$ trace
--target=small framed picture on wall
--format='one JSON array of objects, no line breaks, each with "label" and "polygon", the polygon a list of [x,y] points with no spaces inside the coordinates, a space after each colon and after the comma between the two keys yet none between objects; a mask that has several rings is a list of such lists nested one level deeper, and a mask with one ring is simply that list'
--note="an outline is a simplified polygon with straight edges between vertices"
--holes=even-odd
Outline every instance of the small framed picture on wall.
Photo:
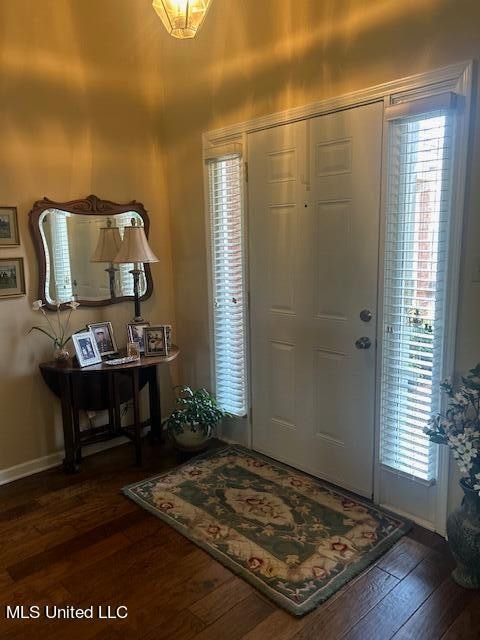
[{"label": "small framed picture on wall", "polygon": [[20,243],[19,238],[18,224],[17,211],[16,207],[0,207],[0,247],[4,246],[6,247],[15,246],[19,246]]},{"label": "small framed picture on wall", "polygon": [[22,258],[0,258],[0,298],[4,298],[25,295],[26,291],[25,286],[24,263]]}]

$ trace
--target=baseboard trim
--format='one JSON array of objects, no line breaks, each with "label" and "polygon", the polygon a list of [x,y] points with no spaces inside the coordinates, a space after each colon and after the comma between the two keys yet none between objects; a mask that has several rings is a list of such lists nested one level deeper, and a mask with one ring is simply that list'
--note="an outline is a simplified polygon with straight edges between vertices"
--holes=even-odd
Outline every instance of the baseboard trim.
[{"label": "baseboard trim", "polygon": [[[1,470],[0,471],[0,486],[24,478],[61,465],[65,454],[63,450]],[[82,451],[82,455],[86,457],[100,452],[130,442],[126,437],[120,437],[109,441],[96,443],[88,446]]]},{"label": "baseboard trim", "polygon": [[430,531],[435,532],[435,526],[432,522],[397,508],[393,506],[388,503],[380,503],[379,506],[392,513],[408,519],[422,527]]}]

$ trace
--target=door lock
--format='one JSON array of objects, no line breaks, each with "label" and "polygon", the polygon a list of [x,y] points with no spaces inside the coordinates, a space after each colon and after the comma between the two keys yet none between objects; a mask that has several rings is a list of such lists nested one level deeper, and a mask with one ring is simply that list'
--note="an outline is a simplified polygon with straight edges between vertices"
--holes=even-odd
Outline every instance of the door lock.
[{"label": "door lock", "polygon": [[371,346],[371,342],[370,338],[363,336],[365,337],[360,337],[355,343],[356,348],[359,349],[369,349]]},{"label": "door lock", "polygon": [[360,313],[360,319],[365,322],[370,322],[373,316],[372,312],[368,309],[363,309]]}]

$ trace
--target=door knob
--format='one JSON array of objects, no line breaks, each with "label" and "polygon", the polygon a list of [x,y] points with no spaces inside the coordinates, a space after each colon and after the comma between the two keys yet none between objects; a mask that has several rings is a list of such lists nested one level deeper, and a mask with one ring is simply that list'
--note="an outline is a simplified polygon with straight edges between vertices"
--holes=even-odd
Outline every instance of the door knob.
[{"label": "door knob", "polygon": [[372,318],[373,317],[372,312],[368,309],[363,309],[360,313],[360,319],[365,322],[369,322]]},{"label": "door knob", "polygon": [[365,337],[360,337],[355,343],[356,348],[359,349],[369,349],[371,346],[371,340],[367,337],[363,336]]}]

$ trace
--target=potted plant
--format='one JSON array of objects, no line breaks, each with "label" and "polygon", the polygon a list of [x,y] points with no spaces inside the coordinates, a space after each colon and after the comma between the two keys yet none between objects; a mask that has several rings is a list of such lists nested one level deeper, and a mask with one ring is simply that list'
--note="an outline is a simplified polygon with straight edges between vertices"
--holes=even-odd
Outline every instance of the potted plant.
[{"label": "potted plant", "polygon": [[432,418],[425,430],[431,441],[449,446],[463,476],[459,482],[464,494],[461,506],[449,515],[447,522],[447,531],[449,544],[457,564],[452,576],[457,583],[466,588],[480,588],[480,362],[462,380],[462,384],[455,389],[447,380],[440,385],[449,398],[446,412]]},{"label": "potted plant", "polygon": [[205,449],[212,434],[213,427],[227,414],[219,407],[215,398],[204,388],[193,390],[188,386],[181,386],[176,401],[176,407],[165,422],[167,430],[175,445],[179,450],[189,452],[198,452]]},{"label": "potted plant", "polygon": [[47,326],[42,327],[37,325],[32,327],[29,332],[36,330],[48,336],[53,344],[53,354],[56,361],[61,364],[67,362],[70,356],[66,346],[71,338],[71,334],[69,330],[72,312],[78,308],[79,304],[73,300],[67,303],[68,311],[64,315],[60,309],[61,303],[56,301],[56,320],[51,320],[44,309],[45,305],[40,299],[33,303],[32,307],[34,311],[41,312],[47,322]]}]

